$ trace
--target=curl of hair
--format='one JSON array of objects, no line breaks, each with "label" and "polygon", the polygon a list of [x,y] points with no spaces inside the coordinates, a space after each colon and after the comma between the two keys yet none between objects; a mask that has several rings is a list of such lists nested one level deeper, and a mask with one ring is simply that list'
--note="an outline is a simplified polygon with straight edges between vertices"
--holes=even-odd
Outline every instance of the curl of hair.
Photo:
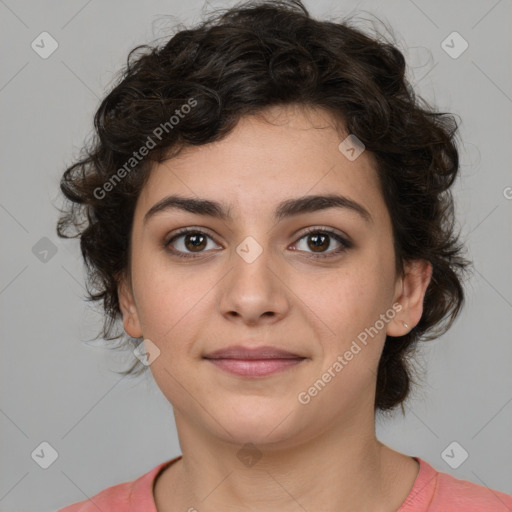
[{"label": "curl of hair", "polygon": [[[397,270],[402,271],[405,261],[421,259],[431,262],[433,273],[424,301],[422,320],[404,337],[387,337],[378,369],[375,408],[385,412],[402,403],[409,394],[411,378],[408,356],[418,341],[440,337],[452,323],[464,302],[462,275],[469,262],[460,255],[463,248],[454,229],[453,201],[450,190],[459,170],[458,152],[454,141],[457,125],[452,115],[436,112],[415,95],[405,76],[406,68],[404,57],[394,45],[363,33],[346,22],[320,21],[312,18],[299,0],[248,3],[211,16],[192,29],[182,29],[161,46],[141,45],[130,52],[125,69],[114,88],[102,101],[94,117],[95,133],[83,156],[64,172],[60,187],[67,200],[58,222],[57,234],[64,238],[78,238],[87,271],[87,299],[102,302],[104,314],[103,339],[112,340],[126,336],[122,329],[116,332],[121,316],[117,290],[119,279],[130,272],[130,238],[135,204],[154,162],[161,162],[186,146],[207,144],[225,137],[243,116],[257,114],[270,106],[294,104],[326,110],[342,123],[347,133],[356,135],[374,155],[382,191],[392,221]],[[150,138],[155,146],[126,173],[120,171],[141,147],[147,146]],[[198,103],[170,127],[169,118],[193,98]],[[138,361],[122,374],[137,374],[146,368]],[[155,136],[155,128],[167,125],[160,138]],[[129,337],[128,344],[140,342]],[[108,181],[113,185],[105,192]]]}]

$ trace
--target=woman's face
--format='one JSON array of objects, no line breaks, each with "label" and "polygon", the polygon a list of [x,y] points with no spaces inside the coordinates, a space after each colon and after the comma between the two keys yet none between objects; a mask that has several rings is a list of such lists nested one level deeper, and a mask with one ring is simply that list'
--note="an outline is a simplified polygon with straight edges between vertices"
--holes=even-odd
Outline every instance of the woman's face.
[{"label": "woman's face", "polygon": [[[396,336],[407,332],[401,321],[415,325],[407,304],[415,288],[396,275],[391,222],[380,190],[371,155],[365,151],[353,161],[352,151],[343,152],[337,147],[348,134],[340,136],[327,113],[318,110],[308,112],[287,106],[266,111],[272,125],[257,117],[245,117],[223,141],[186,149],[177,157],[154,167],[136,205],[132,237],[131,285],[119,287],[125,330],[134,337],[144,336],[150,356],[150,370],[181,421],[235,443],[297,443],[330,428],[347,428],[373,418],[377,366],[387,333]],[[238,375],[204,356],[235,345],[251,348],[269,346],[301,356],[280,371],[268,374]],[[210,206],[199,213],[176,207],[161,208],[147,216],[154,206],[169,196],[217,203],[227,216],[220,218]],[[302,202],[311,196],[341,196],[336,205],[327,201]],[[263,372],[263,362],[231,364],[239,368]],[[192,229],[194,233],[178,236],[182,228]]]}]

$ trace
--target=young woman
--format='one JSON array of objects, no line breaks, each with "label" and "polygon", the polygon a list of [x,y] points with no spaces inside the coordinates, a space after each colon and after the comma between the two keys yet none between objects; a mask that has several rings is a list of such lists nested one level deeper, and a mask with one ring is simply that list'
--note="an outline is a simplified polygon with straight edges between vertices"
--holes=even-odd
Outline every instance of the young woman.
[{"label": "young woman", "polygon": [[450,188],[458,173],[458,153],[454,141],[456,126],[451,116],[437,113],[418,101],[405,79],[405,59],[395,47],[343,24],[314,20],[299,1],[256,3],[240,6],[175,35],[163,46],[131,54],[123,77],[103,101],[95,117],[97,136],[87,155],[67,170],[60,185],[69,202],[57,226],[60,237],[79,236],[95,300],[103,301],[106,316],[104,338],[114,340],[116,323],[120,319],[139,356],[128,374],[149,368],[158,385],[173,407],[182,455],[159,465],[136,480],[108,488],[89,500],[61,509],[66,512],[102,510],[154,512],[242,510],[261,511],[465,511],[512,511],[512,497],[437,471],[424,460],[394,451],[375,438],[375,414],[402,405],[411,388],[408,358],[418,340],[437,337],[452,323],[463,303],[462,277],[467,264],[453,229],[453,207]]}]

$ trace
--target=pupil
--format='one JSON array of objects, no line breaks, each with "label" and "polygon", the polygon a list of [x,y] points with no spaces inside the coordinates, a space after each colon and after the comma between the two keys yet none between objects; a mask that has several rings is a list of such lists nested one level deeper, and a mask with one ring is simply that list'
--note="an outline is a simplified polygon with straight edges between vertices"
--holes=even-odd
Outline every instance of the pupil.
[{"label": "pupil", "polygon": [[[320,248],[327,249],[329,245],[328,241],[326,245],[327,235],[317,234],[315,235],[311,235],[309,240],[313,240],[313,245],[309,248],[316,249]],[[318,239],[322,239],[321,243]]]},{"label": "pupil", "polygon": [[[205,236],[198,234],[190,234],[186,236],[186,242],[187,248],[199,249],[203,249],[205,246]],[[327,236],[322,234],[317,234],[313,235],[310,235],[309,240],[313,242],[310,244],[310,248],[315,249],[327,249],[329,245]],[[191,247],[188,247],[188,243],[192,243]]]},{"label": "pupil", "polygon": [[190,234],[186,236],[186,244],[188,249],[192,249],[188,246],[187,242],[191,242],[192,246],[192,248],[196,249],[203,249],[205,245],[205,238],[203,235],[197,234]]}]

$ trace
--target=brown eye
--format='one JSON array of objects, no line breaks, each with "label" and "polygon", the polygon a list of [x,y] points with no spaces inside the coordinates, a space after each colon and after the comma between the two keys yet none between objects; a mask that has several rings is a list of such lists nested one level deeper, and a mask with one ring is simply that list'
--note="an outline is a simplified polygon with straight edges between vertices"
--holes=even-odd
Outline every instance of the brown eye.
[{"label": "brown eye", "polygon": [[[173,236],[166,242],[164,242],[164,246],[168,251],[177,256],[184,257],[193,257],[194,253],[198,255],[209,251],[205,251],[208,245],[209,241],[213,241],[212,237],[206,233],[201,231],[185,228]],[[220,248],[217,244],[213,244],[215,248]]]},{"label": "brown eye", "polygon": [[313,234],[307,236],[308,242],[308,247],[312,249],[315,252],[322,252],[327,249],[328,249],[330,244],[329,237],[323,234]]},{"label": "brown eye", "polygon": [[207,244],[206,241],[206,237],[203,235],[198,233],[196,234],[188,234],[184,235],[184,244],[187,249],[193,252],[198,252],[205,248]]},{"label": "brown eye", "polygon": [[[338,234],[329,230],[311,229],[306,234],[301,237],[296,245],[299,250],[307,252],[314,258],[319,258],[335,256],[347,250],[352,247],[352,244]],[[305,247],[300,247],[302,240],[306,240]]]}]

